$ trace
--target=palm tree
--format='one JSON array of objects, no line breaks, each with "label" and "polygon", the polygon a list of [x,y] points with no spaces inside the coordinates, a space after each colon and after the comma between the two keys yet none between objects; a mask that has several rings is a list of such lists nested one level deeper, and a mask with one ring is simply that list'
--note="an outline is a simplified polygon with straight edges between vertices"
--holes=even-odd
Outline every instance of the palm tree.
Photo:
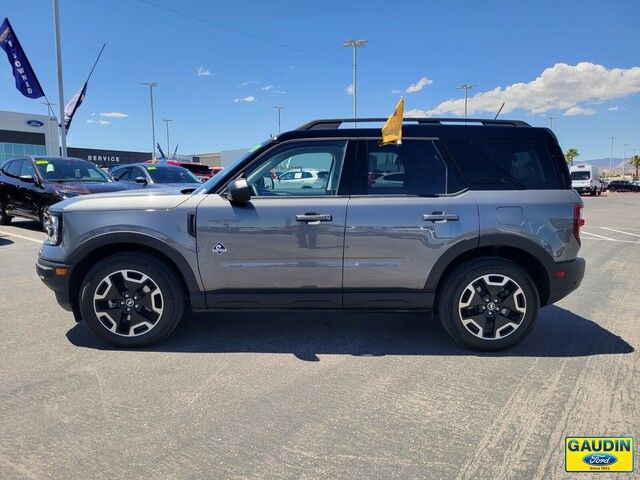
[{"label": "palm tree", "polygon": [[574,158],[580,155],[579,151],[575,148],[569,148],[565,153],[565,160],[571,165],[573,165],[573,162]]},{"label": "palm tree", "polygon": [[640,155],[635,155],[631,158],[629,163],[634,167],[635,167],[635,175],[634,179],[637,180],[639,179],[640,161]]}]

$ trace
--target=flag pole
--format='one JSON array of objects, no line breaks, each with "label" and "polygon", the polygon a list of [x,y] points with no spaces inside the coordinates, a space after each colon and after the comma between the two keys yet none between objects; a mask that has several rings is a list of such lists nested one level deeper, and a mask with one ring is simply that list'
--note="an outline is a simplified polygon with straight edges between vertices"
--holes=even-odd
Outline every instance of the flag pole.
[{"label": "flag pole", "polygon": [[53,0],[54,16],[54,24],[56,48],[57,67],[58,87],[60,120],[59,125],[59,132],[61,143],[61,153],[63,157],[67,156],[66,134],[64,122],[64,110],[65,106],[63,88],[62,61],[59,10],[58,0]]},{"label": "flag pole", "polygon": [[94,63],[86,80],[85,83],[87,83],[90,79],[99,60],[100,59],[104,49],[106,45],[106,43],[104,43]]}]

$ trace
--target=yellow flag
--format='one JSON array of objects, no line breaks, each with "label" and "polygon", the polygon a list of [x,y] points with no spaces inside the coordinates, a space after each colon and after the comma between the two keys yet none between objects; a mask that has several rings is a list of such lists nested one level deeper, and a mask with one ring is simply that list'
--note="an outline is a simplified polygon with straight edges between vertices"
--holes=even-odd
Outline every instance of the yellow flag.
[{"label": "yellow flag", "polygon": [[389,117],[382,128],[382,145],[391,144],[401,144],[404,103],[403,97],[401,97],[397,104],[393,113]]}]

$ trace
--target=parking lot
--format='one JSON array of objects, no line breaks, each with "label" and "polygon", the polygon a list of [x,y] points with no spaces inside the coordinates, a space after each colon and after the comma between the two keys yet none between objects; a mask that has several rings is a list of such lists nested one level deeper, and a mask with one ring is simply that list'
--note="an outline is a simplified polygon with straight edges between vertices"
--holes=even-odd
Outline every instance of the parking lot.
[{"label": "parking lot", "polygon": [[100,343],[83,323],[75,324],[71,314],[59,308],[52,293],[37,278],[33,264],[44,236],[33,222],[17,221],[0,229],[0,478],[460,478],[565,478],[563,445],[565,435],[636,435],[640,430],[640,363],[637,349],[640,339],[640,194],[615,193],[586,198],[582,254],[587,260],[587,274],[580,289],[554,306],[544,308],[532,334],[518,347],[502,353],[478,354],[456,346],[438,324],[417,313],[228,313],[197,315],[182,324],[166,342],[148,349],[135,351],[114,350]]}]

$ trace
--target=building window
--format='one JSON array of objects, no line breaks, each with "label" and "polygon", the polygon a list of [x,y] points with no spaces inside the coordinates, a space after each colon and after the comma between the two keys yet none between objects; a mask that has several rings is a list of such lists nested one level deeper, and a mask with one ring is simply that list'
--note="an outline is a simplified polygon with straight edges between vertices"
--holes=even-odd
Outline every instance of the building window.
[{"label": "building window", "polygon": [[25,144],[0,142],[0,163],[2,163],[10,158],[27,155],[42,156],[46,155],[46,149],[45,145]]}]

